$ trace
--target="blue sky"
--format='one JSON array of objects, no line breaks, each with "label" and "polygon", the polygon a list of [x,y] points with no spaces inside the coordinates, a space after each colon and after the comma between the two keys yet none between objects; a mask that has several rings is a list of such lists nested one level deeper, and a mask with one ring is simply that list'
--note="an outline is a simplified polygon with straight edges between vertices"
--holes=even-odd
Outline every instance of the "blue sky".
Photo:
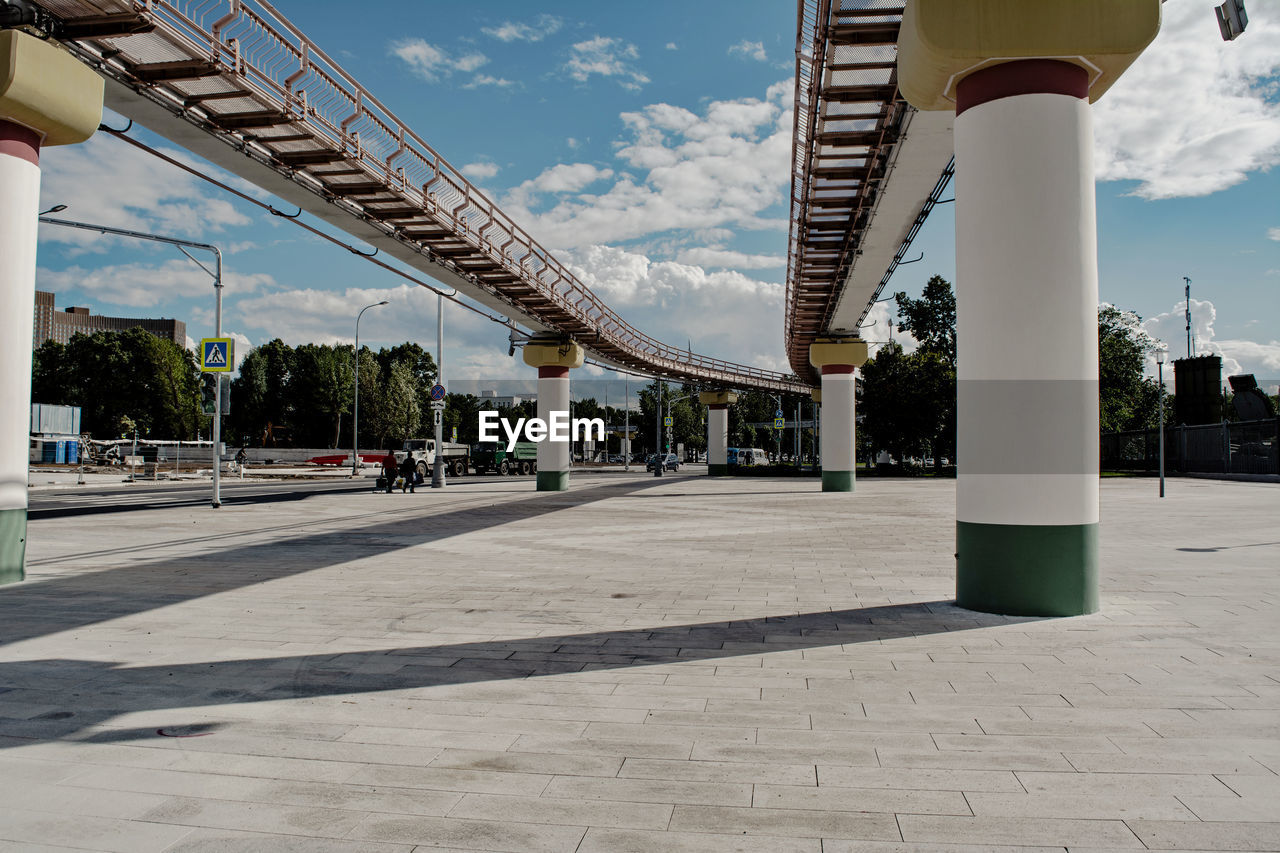
[{"label": "blue sky", "polygon": [[[280,2],[275,6],[440,153],[467,174],[634,324],[657,337],[714,355],[785,370],[781,326],[786,253],[795,7],[774,1],[620,4],[492,2],[472,9],[438,2]],[[1182,275],[1192,277],[1198,341],[1227,359],[1228,367],[1280,378],[1280,122],[1280,0],[1252,0],[1250,30],[1233,44],[1221,43],[1208,1],[1170,0],[1161,38],[1095,109],[1101,298],[1147,317],[1147,328],[1182,356]],[[359,307],[389,297],[394,305],[365,314],[360,339],[374,346],[413,339],[434,343],[435,297],[101,134],[85,145],[49,150],[44,155],[44,205],[69,204],[64,216],[218,243],[227,250],[226,328],[254,345],[278,336],[288,341],[349,341]],[[58,293],[58,306],[89,305],[98,313],[183,318],[193,339],[212,332],[211,289],[204,274],[171,250],[47,227],[41,229],[38,286]],[[527,369],[507,356],[503,330],[454,309],[447,314],[451,377],[524,377]],[[955,280],[951,207],[939,207],[917,241],[925,262],[902,268],[889,287],[915,293],[934,272]],[[173,153],[177,147],[135,126],[134,136]],[[873,315],[885,327],[884,306]]]}]

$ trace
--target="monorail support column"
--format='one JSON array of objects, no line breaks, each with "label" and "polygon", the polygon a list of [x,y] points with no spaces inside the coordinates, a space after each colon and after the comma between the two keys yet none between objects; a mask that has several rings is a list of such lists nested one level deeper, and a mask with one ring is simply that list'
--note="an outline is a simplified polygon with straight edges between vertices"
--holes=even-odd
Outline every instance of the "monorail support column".
[{"label": "monorail support column", "polygon": [[[523,347],[523,357],[526,364],[538,368],[538,382],[537,417],[547,424],[551,424],[553,413],[563,413],[563,418],[568,419],[570,396],[569,370],[584,364],[584,350],[572,341],[560,338],[535,338]],[[552,441],[549,437],[537,444],[536,491],[565,491],[569,488],[570,441]]]},{"label": "monorail support column", "polygon": [[709,391],[699,393],[699,401],[708,407],[708,475],[713,476],[724,476],[728,474],[727,454],[728,440],[728,407],[737,401],[738,395],[731,391]]},{"label": "monorail support column", "polygon": [[1151,41],[1159,27],[1160,0],[1042,0],[1038,3],[917,0],[908,6],[900,37],[899,75],[903,94],[918,109],[955,109],[958,390],[957,604],[972,609],[1006,614],[1052,616],[1085,614],[1098,610],[1098,388],[1096,228],[1090,106]]},{"label": "monorail support column", "polygon": [[855,369],[866,362],[868,351],[866,342],[856,338],[833,338],[818,339],[810,347],[810,363],[821,370],[820,398],[822,402],[820,436],[820,449],[823,491],[849,492],[854,490],[856,463],[855,390]]},{"label": "monorail support column", "polygon": [[90,138],[101,121],[103,80],[61,48],[17,30],[0,30],[0,398],[5,402],[0,408],[0,583],[20,581],[24,576],[27,517],[27,496],[34,297],[40,182],[39,154],[43,146],[78,143]]}]

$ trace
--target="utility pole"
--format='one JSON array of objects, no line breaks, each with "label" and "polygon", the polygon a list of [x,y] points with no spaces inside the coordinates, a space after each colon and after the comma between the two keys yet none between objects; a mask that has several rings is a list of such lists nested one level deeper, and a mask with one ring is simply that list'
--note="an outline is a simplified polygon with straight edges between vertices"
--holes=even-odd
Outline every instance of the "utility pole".
[{"label": "utility pole", "polygon": [[[446,485],[444,468],[443,437],[443,409],[433,409],[434,421],[435,454],[432,466],[432,488],[441,488]],[[438,292],[437,333],[437,384],[444,386],[443,360],[443,294]]]},{"label": "utility pole", "polygon": [[629,424],[629,377],[624,380],[625,384],[624,419],[624,470],[629,472],[630,468],[631,442]]},{"label": "utility pole", "polygon": [[1191,358],[1195,356],[1192,348],[1192,328],[1190,298],[1190,290],[1191,278],[1184,276],[1185,288],[1185,311],[1186,325],[1187,347],[1187,357]]}]

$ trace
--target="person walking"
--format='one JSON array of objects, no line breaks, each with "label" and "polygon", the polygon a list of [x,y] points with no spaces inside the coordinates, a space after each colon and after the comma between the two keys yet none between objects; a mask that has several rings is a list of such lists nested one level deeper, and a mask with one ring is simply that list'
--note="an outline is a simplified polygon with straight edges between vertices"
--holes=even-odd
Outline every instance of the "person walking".
[{"label": "person walking", "polygon": [[244,468],[247,461],[247,448],[243,445],[236,454],[235,459],[236,467],[239,479],[243,480],[244,476]]},{"label": "person walking", "polygon": [[391,494],[392,488],[398,468],[398,463],[394,451],[389,448],[386,455],[381,461],[383,471],[383,475],[386,485],[386,493]]},{"label": "person walking", "polygon": [[400,464],[399,471],[403,478],[402,493],[407,490],[410,493],[414,493],[416,470],[416,463],[411,453],[406,452],[405,458]]}]

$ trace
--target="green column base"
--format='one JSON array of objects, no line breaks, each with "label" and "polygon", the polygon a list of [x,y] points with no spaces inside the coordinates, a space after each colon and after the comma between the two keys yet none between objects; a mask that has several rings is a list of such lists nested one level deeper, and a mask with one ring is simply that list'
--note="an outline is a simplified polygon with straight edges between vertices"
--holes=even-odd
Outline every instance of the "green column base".
[{"label": "green column base", "polygon": [[24,507],[16,509],[0,510],[0,585],[24,580],[25,545],[27,522],[27,511]]},{"label": "green column base", "polygon": [[1001,525],[957,521],[957,605],[971,610],[1017,616],[1071,616],[1092,613],[1098,611],[1098,525]]},{"label": "green column base", "polygon": [[709,476],[727,476],[729,473],[729,466],[726,464],[708,464],[708,472]]},{"label": "green column base", "polygon": [[855,475],[853,471],[831,471],[822,469],[822,492],[854,492]]},{"label": "green column base", "polygon": [[536,491],[567,491],[569,487],[569,471],[550,471],[538,470],[536,477]]}]

